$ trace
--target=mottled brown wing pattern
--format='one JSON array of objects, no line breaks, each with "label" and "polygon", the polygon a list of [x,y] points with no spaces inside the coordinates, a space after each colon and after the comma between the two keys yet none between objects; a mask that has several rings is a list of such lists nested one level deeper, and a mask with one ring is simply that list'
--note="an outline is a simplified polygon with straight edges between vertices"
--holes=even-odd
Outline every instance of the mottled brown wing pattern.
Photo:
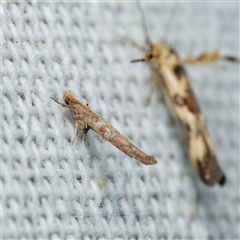
[{"label": "mottled brown wing pattern", "polygon": [[71,143],[74,143],[77,134],[77,130],[80,128],[83,132],[85,141],[89,144],[88,138],[87,137],[87,133],[89,129],[93,130],[100,135],[104,139],[108,141],[120,150],[129,156],[137,160],[142,163],[147,165],[156,164],[157,162],[153,157],[146,154],[139,149],[128,140],[108,122],[90,108],[87,103],[85,103],[78,99],[70,90],[64,93],[63,97],[65,104],[59,102],[52,97],[53,100],[62,106],[70,109],[72,116],[74,120],[75,128],[74,137]]},{"label": "mottled brown wing pattern", "polygon": [[[181,125],[185,127],[187,138],[188,151],[191,159],[192,164],[195,169],[204,183],[210,186],[217,182],[221,185],[223,185],[225,181],[224,175],[217,164],[211,140],[207,130],[197,102],[189,81],[185,72],[182,66],[178,65],[173,67],[173,72],[174,72],[179,85],[181,80],[185,86],[185,90],[184,93],[180,93],[176,92],[173,96],[170,89],[169,91],[173,104],[173,108],[175,108],[176,117],[180,121]],[[164,78],[164,81],[168,81],[169,79]]]},{"label": "mottled brown wing pattern", "polygon": [[180,123],[184,130],[186,137],[188,150],[192,165],[204,183],[210,186],[216,183],[223,185],[225,181],[224,175],[217,164],[211,140],[208,133],[196,99],[189,80],[188,80],[186,72],[181,64],[178,56],[175,51],[164,43],[158,43],[151,45],[153,46],[152,57],[150,61],[151,67],[157,71],[159,75],[159,81],[161,81],[161,85],[167,98],[168,105],[170,105],[171,110],[174,114],[174,116]]}]

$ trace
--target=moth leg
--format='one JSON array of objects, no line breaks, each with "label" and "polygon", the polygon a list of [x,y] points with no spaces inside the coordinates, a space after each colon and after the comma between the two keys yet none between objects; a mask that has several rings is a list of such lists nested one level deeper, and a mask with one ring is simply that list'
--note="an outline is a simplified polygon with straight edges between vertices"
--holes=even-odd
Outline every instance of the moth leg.
[{"label": "moth leg", "polygon": [[236,62],[239,63],[240,61],[240,59],[238,57],[232,56],[222,56],[222,59],[225,60],[232,62]]},{"label": "moth leg", "polygon": [[90,129],[86,122],[82,120],[77,120],[74,125],[75,126],[74,135],[74,136],[71,142],[73,144],[75,141],[77,134],[78,129],[80,128],[82,132],[84,137],[84,141],[89,145],[89,143],[87,133],[89,130]]},{"label": "moth leg", "polygon": [[154,90],[154,88],[156,84],[156,82],[151,78],[149,82],[150,87],[148,93],[148,95],[144,103],[145,106],[148,106],[151,102]]},{"label": "moth leg", "polygon": [[82,130],[84,137],[84,141],[88,144],[86,145],[90,145],[88,138],[87,133],[89,130],[90,129],[88,125],[85,123],[85,127],[83,128],[82,129]]},{"label": "moth leg", "polygon": [[179,61],[180,65],[195,65],[200,64],[207,65],[212,63],[218,60],[225,60],[233,62],[239,62],[240,60],[238,57],[230,56],[224,56],[220,55],[219,51],[217,49],[216,51],[210,52],[205,52],[200,55],[200,56],[195,58],[191,56],[190,56],[185,59]]},{"label": "moth leg", "polygon": [[144,52],[144,53],[149,51],[146,47],[142,46],[141,46],[134,41],[128,38],[125,37],[121,39],[123,40],[121,41],[129,43],[131,45],[141,51]]},{"label": "moth leg", "polygon": [[74,127],[75,127],[74,130],[74,136],[71,142],[73,145],[74,143],[76,138],[77,132],[79,126],[77,122],[75,122]]},{"label": "moth leg", "polygon": [[151,77],[149,81],[150,89],[149,87],[148,95],[145,101],[144,105],[147,106],[149,105],[152,99],[153,94],[154,90],[154,88],[155,88],[157,84],[156,73],[154,69],[152,67],[151,70]]}]

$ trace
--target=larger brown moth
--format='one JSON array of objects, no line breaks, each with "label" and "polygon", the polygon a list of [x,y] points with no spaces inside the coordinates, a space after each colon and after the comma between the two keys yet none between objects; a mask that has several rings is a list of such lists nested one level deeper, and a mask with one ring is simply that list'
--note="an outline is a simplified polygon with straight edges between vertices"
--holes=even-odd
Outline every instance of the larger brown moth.
[{"label": "larger brown moth", "polygon": [[218,164],[214,152],[213,145],[205,125],[204,119],[201,113],[196,99],[189,80],[183,66],[193,64],[208,64],[221,59],[239,63],[239,57],[223,56],[217,51],[209,52],[205,52],[197,58],[189,57],[185,59],[180,59],[175,50],[163,41],[155,43],[151,43],[148,36],[145,18],[141,7],[138,5],[140,10],[142,13],[142,23],[145,33],[147,47],[138,47],[137,43],[131,42],[131,43],[141,49],[145,53],[144,58],[130,61],[133,63],[136,62],[147,62],[150,64],[152,72],[155,78],[157,75],[157,81],[161,84],[166,100],[172,111],[174,116],[178,121],[184,130],[186,137],[188,152],[193,167],[201,179],[206,185],[211,186],[217,183],[223,186],[226,181],[224,174]]},{"label": "larger brown moth", "polygon": [[84,136],[84,140],[89,144],[87,133],[90,129],[94,131],[100,135],[104,139],[108,141],[113,145],[130,157],[135,159],[144,164],[149,165],[156,164],[157,162],[153,157],[146,154],[139,149],[128,140],[108,122],[90,108],[87,103],[85,103],[79,99],[71,91],[67,91],[63,93],[63,97],[65,104],[61,103],[52,97],[50,98],[57,103],[66,108],[70,109],[75,125],[75,130],[73,139],[72,144],[74,143],[77,133],[77,131],[80,127]]}]

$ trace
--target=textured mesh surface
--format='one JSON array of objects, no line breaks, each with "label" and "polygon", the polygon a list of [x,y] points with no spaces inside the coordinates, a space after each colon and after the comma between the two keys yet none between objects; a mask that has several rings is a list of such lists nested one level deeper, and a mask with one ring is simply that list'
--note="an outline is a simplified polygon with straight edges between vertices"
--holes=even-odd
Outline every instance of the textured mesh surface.
[{"label": "textured mesh surface", "polygon": [[[159,91],[155,90],[150,106],[143,106],[148,94],[150,73],[148,65],[143,63],[129,64],[130,60],[142,57],[142,53],[128,44],[120,41],[123,36],[134,40],[140,44],[144,44],[144,39],[139,12],[135,3],[114,2],[110,3],[2,3],[2,51],[2,125],[3,129],[1,141],[3,157],[1,168],[2,239],[61,238],[109,238],[153,238],[179,238],[183,239],[218,238],[233,239],[239,238],[239,122],[239,65],[220,62],[206,68],[188,69],[188,73],[203,113],[216,150],[217,158],[228,179],[226,186],[209,188],[203,185],[193,171],[179,130],[166,108]],[[196,55],[206,50],[221,49],[222,54],[239,55],[239,3],[180,3],[168,40],[181,56],[185,57],[190,54]],[[124,154],[93,132],[89,132],[90,147],[86,146],[79,135],[74,145],[70,143],[74,131],[73,122],[69,110],[63,108],[49,99],[53,95],[61,101],[62,93],[67,90],[72,90],[79,98],[88,102],[93,109],[99,113],[137,146],[148,154],[153,156],[160,162],[155,166],[145,166],[130,158]],[[174,6],[174,3],[144,3],[143,5],[152,41],[161,39],[168,14]]]}]

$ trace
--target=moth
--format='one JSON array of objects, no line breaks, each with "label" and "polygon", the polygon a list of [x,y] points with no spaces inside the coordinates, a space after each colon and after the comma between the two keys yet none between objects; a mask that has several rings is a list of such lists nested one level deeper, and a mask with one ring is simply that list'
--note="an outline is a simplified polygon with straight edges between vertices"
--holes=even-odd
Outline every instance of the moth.
[{"label": "moth", "polygon": [[63,97],[65,104],[58,101],[52,97],[50,98],[60,105],[69,109],[74,120],[75,129],[73,138],[72,143],[73,144],[76,138],[78,128],[81,129],[84,136],[85,142],[89,144],[87,133],[90,129],[94,131],[120,150],[132,158],[134,158],[140,162],[147,165],[156,164],[157,162],[153,157],[146,154],[137,148],[109,123],[98,114],[91,109],[88,104],[80,100],[75,96],[73,92],[69,91],[64,92]]},{"label": "moth", "polygon": [[190,57],[181,60],[175,50],[164,41],[153,43],[150,40],[148,36],[146,22],[143,11],[138,2],[139,9],[142,13],[142,23],[145,34],[147,46],[145,47],[140,47],[131,40],[132,45],[139,48],[144,52],[144,58],[130,61],[133,63],[138,62],[148,62],[150,65],[153,79],[159,82],[164,94],[164,97],[174,116],[178,120],[184,131],[186,139],[189,156],[193,167],[205,185],[211,186],[217,183],[223,186],[226,181],[226,179],[223,172],[219,166],[215,157],[213,145],[206,127],[203,116],[202,116],[195,96],[185,70],[183,66],[194,64],[209,64],[221,59],[239,63],[239,58],[230,56],[222,56],[219,51],[205,52],[196,58]]}]

